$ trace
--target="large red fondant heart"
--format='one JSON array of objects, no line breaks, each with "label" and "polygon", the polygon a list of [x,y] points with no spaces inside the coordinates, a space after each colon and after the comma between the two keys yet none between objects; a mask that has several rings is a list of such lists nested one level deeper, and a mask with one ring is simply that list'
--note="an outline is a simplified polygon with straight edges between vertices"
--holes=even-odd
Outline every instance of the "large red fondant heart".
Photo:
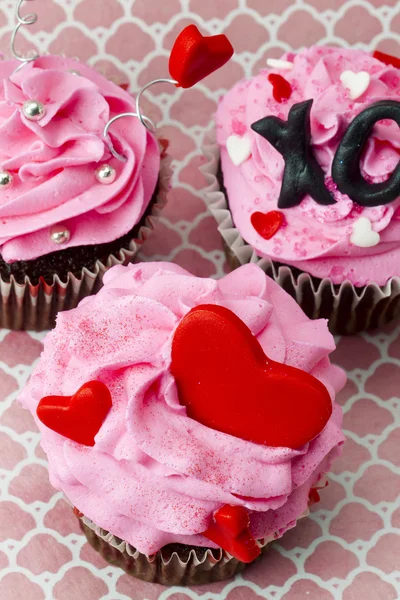
[{"label": "large red fondant heart", "polygon": [[96,436],[112,405],[112,400],[110,392],[106,385],[97,381],[86,382],[73,396],[48,396],[41,399],[37,408],[37,416],[44,425],[63,436],[83,445],[94,446]]},{"label": "large red fondant heart", "polygon": [[169,71],[172,78],[178,82],[178,86],[184,88],[190,88],[204,78],[216,70],[220,68],[230,59],[234,52],[233,48],[226,35],[217,35],[208,37],[204,37],[200,32],[196,26],[192,24],[185,28],[180,34],[176,40],[170,55],[169,66]]},{"label": "large red fondant heart", "polygon": [[239,506],[223,505],[213,516],[212,522],[209,527],[203,534],[206,537],[228,552],[239,560],[246,563],[251,562],[260,555],[260,549],[250,531],[250,521],[248,513],[244,507]]},{"label": "large red fondant heart", "polygon": [[171,370],[177,384],[180,403],[186,407],[188,416],[210,428],[256,443],[276,447],[280,446],[298,449],[319,434],[325,426],[332,413],[332,404],[328,391],[320,381],[304,371],[270,360],[265,354],[259,342],[242,320],[227,308],[214,305],[200,305],[189,312],[182,320],[177,328],[173,339]]},{"label": "large red fondant heart", "polygon": [[284,217],[282,212],[275,210],[267,213],[256,212],[251,215],[251,222],[254,228],[260,236],[267,240],[271,239],[277,232],[281,227],[284,221]]}]

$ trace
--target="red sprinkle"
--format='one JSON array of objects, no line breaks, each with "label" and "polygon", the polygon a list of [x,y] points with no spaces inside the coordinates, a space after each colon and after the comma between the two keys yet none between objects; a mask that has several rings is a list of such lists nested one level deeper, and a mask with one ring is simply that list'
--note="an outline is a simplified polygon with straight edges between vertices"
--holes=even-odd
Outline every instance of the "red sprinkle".
[{"label": "red sprinkle", "polygon": [[190,24],[180,33],[175,42],[170,55],[169,64],[169,69],[171,77],[178,82],[177,87],[190,88],[204,78],[220,68],[231,58],[234,52],[233,48],[227,37],[223,34],[205,37],[200,32],[194,24]]},{"label": "red sprinkle", "polygon": [[292,93],[292,88],[289,82],[282,76],[278,74],[271,73],[267,76],[269,81],[273,87],[273,96],[276,101],[280,103],[284,100],[289,99]]},{"label": "red sprinkle", "polygon": [[381,62],[387,65],[390,65],[400,69],[400,59],[391,55],[384,53],[380,51],[375,51],[372,56]]},{"label": "red sprinkle", "polygon": [[73,509],[73,511],[74,515],[78,517],[79,518],[83,517],[84,515],[83,513],[79,511],[75,506]]}]

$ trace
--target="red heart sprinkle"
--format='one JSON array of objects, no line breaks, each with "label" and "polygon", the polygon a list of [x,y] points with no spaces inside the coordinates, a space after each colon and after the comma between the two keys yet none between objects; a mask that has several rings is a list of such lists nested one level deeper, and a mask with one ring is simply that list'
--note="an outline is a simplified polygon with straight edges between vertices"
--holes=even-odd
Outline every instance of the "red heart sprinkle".
[{"label": "red heart sprinkle", "polygon": [[190,88],[204,78],[223,66],[232,56],[234,52],[233,48],[226,35],[219,35],[204,37],[200,32],[196,26],[193,24],[188,26],[181,32],[176,40],[171,52],[169,62],[169,71],[172,78],[178,82],[177,87]]},{"label": "red heart sprinkle", "polygon": [[212,541],[239,560],[245,563],[251,562],[259,556],[261,551],[250,531],[250,519],[247,511],[244,507],[225,505],[214,514],[212,523],[203,535]]},{"label": "red heart sprinkle", "polygon": [[332,413],[332,403],[326,387],[313,376],[296,368],[272,361],[265,354],[259,342],[242,320],[227,308],[215,305],[201,305],[191,310],[182,320],[176,330],[173,340],[171,370],[177,384],[180,403],[186,407],[188,416],[208,427],[255,443],[275,447],[299,448],[317,436],[325,426]]},{"label": "red heart sprinkle", "polygon": [[256,212],[251,215],[251,222],[254,228],[260,236],[267,240],[271,239],[277,232],[280,228],[284,222],[284,216],[282,212],[274,210],[267,213]]},{"label": "red heart sprinkle", "polygon": [[400,69],[400,59],[391,55],[378,51],[375,51],[372,56],[381,62],[387,65],[393,66]]},{"label": "red heart sprinkle", "polygon": [[96,436],[112,405],[112,400],[110,392],[106,385],[97,381],[86,382],[73,396],[48,396],[41,399],[37,408],[37,416],[44,425],[63,436],[76,442],[88,446],[94,446]]},{"label": "red heart sprinkle", "polygon": [[284,100],[289,99],[292,93],[292,88],[290,84],[284,77],[279,74],[269,73],[268,78],[269,82],[273,85],[273,96],[276,101],[280,103]]}]

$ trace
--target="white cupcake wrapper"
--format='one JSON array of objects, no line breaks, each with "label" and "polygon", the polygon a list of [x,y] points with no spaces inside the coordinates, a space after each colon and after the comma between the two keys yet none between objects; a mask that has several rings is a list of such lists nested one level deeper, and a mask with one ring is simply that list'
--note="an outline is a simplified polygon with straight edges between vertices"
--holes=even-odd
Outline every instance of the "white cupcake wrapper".
[{"label": "white cupcake wrapper", "polygon": [[378,328],[400,316],[400,277],[393,277],[382,287],[372,283],[358,290],[349,280],[337,286],[329,279],[319,280],[304,272],[299,275],[288,266],[280,265],[267,258],[258,256],[255,251],[241,236],[233,222],[227,199],[220,187],[217,177],[220,160],[220,150],[214,139],[209,140],[203,151],[208,161],[200,168],[209,183],[205,193],[205,199],[210,211],[218,223],[218,228],[224,241],[228,260],[233,269],[245,264],[254,263],[258,265],[295,299],[309,317],[314,319],[321,318],[328,318],[332,333],[351,334],[373,328]]},{"label": "white cupcake wrapper", "polygon": [[171,158],[167,155],[162,157],[158,183],[159,187],[158,196],[152,207],[151,213],[140,228],[137,237],[131,240],[128,249],[120,249],[116,254],[110,254],[105,262],[97,261],[93,270],[83,268],[78,277],[70,272],[64,282],[56,274],[52,284],[47,284],[42,278],[36,286],[26,277],[24,283],[18,283],[12,275],[9,282],[0,277],[0,327],[16,330],[33,330],[40,331],[50,329],[54,326],[56,316],[59,311],[75,308],[82,298],[95,293],[101,288],[104,273],[114,265],[125,265],[133,261],[141,246],[150,234],[154,226],[153,222],[165,204],[171,176]]}]

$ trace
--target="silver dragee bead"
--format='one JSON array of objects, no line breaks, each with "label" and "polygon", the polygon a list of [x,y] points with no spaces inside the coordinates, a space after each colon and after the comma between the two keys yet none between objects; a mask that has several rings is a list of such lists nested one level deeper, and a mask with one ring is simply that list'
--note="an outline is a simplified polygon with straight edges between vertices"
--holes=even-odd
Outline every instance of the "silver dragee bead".
[{"label": "silver dragee bead", "polygon": [[57,244],[63,244],[68,242],[70,238],[70,232],[64,224],[59,224],[57,225],[53,225],[50,230],[50,237],[53,242]]},{"label": "silver dragee bead", "polygon": [[12,185],[13,181],[13,177],[11,173],[5,170],[0,170],[0,190],[6,189],[10,187]]},{"label": "silver dragee bead", "polygon": [[44,117],[46,111],[44,105],[40,102],[36,100],[27,100],[22,107],[22,111],[24,115],[28,120],[33,121],[38,121]]},{"label": "silver dragee bead", "polygon": [[115,169],[111,166],[107,164],[103,164],[96,169],[95,174],[96,178],[98,182],[107,185],[112,183],[115,181],[117,174]]}]

